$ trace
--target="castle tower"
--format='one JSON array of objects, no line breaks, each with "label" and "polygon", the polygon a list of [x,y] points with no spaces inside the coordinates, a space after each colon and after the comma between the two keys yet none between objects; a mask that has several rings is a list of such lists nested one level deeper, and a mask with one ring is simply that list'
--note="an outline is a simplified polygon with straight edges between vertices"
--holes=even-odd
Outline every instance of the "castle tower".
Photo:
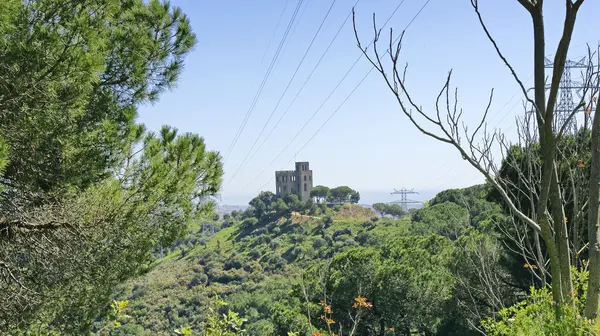
[{"label": "castle tower", "polygon": [[309,200],[313,185],[313,174],[309,167],[309,162],[296,162],[295,166],[295,170],[283,171],[276,171],[276,195],[280,197],[284,197],[290,194],[296,194],[301,201],[305,202]]},{"label": "castle tower", "polygon": [[310,192],[312,191],[313,183],[313,177],[312,170],[309,169],[309,162],[296,162],[296,172],[298,179],[297,190],[300,192],[297,194],[299,199],[304,202],[308,201],[310,198]]}]

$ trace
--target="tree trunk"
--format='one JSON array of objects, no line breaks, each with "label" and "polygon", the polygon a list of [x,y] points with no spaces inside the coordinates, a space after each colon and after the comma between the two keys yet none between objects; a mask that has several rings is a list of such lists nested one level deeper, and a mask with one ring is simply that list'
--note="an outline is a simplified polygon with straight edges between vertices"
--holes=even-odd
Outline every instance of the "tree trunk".
[{"label": "tree trunk", "polygon": [[555,234],[558,248],[561,278],[561,291],[563,302],[569,304],[573,302],[572,297],[573,288],[571,276],[570,249],[568,230],[565,213],[563,205],[563,199],[560,188],[556,164],[553,173],[553,180],[551,186],[550,199],[553,217]]},{"label": "tree trunk", "polygon": [[554,113],[553,109],[547,109],[546,102],[545,45],[545,31],[542,5],[538,3],[530,12],[532,16],[534,39],[534,99],[536,106],[536,116],[538,123],[538,131],[542,153],[542,159],[543,161],[540,194],[537,206],[539,215],[540,234],[546,244],[550,265],[551,280],[553,299],[555,303],[561,304],[565,301],[562,294],[561,265],[559,254],[559,249],[553,231],[550,226],[550,222],[548,210],[548,199],[549,201],[554,168],[554,160],[556,145],[553,132],[553,125]]},{"label": "tree trunk", "polygon": [[588,237],[589,239],[589,272],[588,287],[585,311],[584,313],[586,318],[596,318],[598,314],[598,307],[600,291],[600,220],[599,216],[600,196],[600,104],[598,103],[594,118],[592,129],[592,139],[590,176],[589,185]]},{"label": "tree trunk", "polygon": [[554,236],[550,228],[548,216],[547,212],[539,214],[540,219],[541,235],[546,245],[550,266],[551,282],[553,298],[554,302],[559,305],[563,303],[563,300],[561,286],[562,288],[559,254],[555,243]]}]

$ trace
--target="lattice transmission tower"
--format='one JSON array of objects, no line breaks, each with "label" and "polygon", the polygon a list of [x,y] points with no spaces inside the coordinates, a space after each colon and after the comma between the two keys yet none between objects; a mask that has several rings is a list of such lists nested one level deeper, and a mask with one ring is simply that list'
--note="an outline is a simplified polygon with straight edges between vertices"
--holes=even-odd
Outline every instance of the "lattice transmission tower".
[{"label": "lattice transmission tower", "polygon": [[389,194],[394,195],[400,195],[400,200],[396,201],[389,202],[389,204],[399,204],[404,211],[408,213],[409,205],[412,204],[423,204],[421,203],[423,202],[414,200],[408,199],[408,195],[411,194],[417,194],[419,193],[413,190],[415,189],[410,189],[410,190],[403,188],[399,190],[396,189],[392,189],[395,190]]},{"label": "lattice transmission tower", "polygon": [[[559,84],[553,129],[557,133],[566,123],[565,134],[576,134],[579,128],[578,122],[578,116],[583,115],[584,128],[591,126],[591,117],[594,110],[596,102],[592,99],[598,87],[597,81],[588,79],[596,72],[596,68],[600,62],[600,55],[596,51],[597,63],[595,65],[589,61],[588,57],[584,57],[577,61],[570,60],[566,60],[564,71]],[[545,57],[545,68],[553,70],[554,62]],[[575,115],[569,121],[569,116],[575,111]],[[546,91],[550,90],[550,84],[546,84]],[[528,113],[535,113],[533,106]],[[581,107],[581,102],[586,103]],[[573,74],[577,72],[580,74]]]}]

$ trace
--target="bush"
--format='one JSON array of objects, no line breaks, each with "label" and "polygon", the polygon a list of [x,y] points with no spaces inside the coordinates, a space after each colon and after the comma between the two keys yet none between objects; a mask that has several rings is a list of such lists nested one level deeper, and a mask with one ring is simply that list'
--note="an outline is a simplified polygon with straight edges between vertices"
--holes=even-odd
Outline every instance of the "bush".
[{"label": "bush", "polygon": [[269,247],[274,250],[277,249],[282,246],[282,243],[280,239],[276,238],[277,239],[274,239],[270,242]]},{"label": "bush", "polygon": [[316,249],[319,249],[327,244],[327,243],[324,239],[320,238],[316,238],[313,242],[312,246]]},{"label": "bush", "polygon": [[262,255],[260,250],[256,248],[254,248],[250,251],[249,255],[254,259],[259,259],[261,256]]},{"label": "bush", "polygon": [[592,322],[581,317],[578,312],[582,311],[583,305],[580,299],[585,297],[587,276],[587,272],[580,272],[573,269],[574,278],[574,286],[578,294],[575,298],[575,309],[571,306],[560,307],[558,317],[552,297],[551,291],[546,288],[538,289],[532,288],[528,299],[513,306],[500,310],[498,319],[490,319],[482,321],[482,325],[488,336],[506,336],[513,335],[526,336],[549,335],[570,335],[574,336],[595,335],[600,334],[600,321]]},{"label": "bush", "polygon": [[269,258],[268,263],[269,265],[269,269],[273,271],[283,271],[283,269],[287,263],[287,260],[284,258],[278,253],[273,253]]},{"label": "bush", "polygon": [[238,269],[242,268],[243,264],[243,259],[238,256],[232,256],[231,259],[228,260],[223,264],[224,270],[237,269]]},{"label": "bush", "polygon": [[293,234],[289,236],[292,243],[296,244],[300,244],[301,243],[305,240],[306,236],[301,234]]},{"label": "bush", "polygon": [[262,268],[260,264],[256,261],[250,261],[244,265],[243,270],[249,273],[260,272],[262,271]]},{"label": "bush", "polygon": [[249,232],[258,224],[258,220],[256,218],[252,217],[242,220],[244,221],[241,223],[241,227],[244,231]]},{"label": "bush", "polygon": [[375,227],[375,223],[374,225],[373,221],[369,220],[370,221],[366,221],[361,224],[362,227],[367,229],[369,230]]},{"label": "bush", "polygon": [[338,239],[336,238],[343,235],[347,235],[352,236],[353,233],[351,228],[347,228],[340,230],[336,230],[333,234],[333,239],[336,240]]},{"label": "bush", "polygon": [[267,320],[259,320],[249,325],[247,330],[249,335],[275,335],[276,333],[276,329],[275,325],[271,322]]},{"label": "bush", "polygon": [[195,286],[196,286],[207,283],[208,279],[207,275],[203,273],[197,273],[199,274],[195,274],[191,281],[188,283],[187,288],[189,289]]},{"label": "bush", "polygon": [[271,241],[271,237],[266,235],[263,235],[256,238],[255,243],[256,245],[267,244]]},{"label": "bush", "polygon": [[261,227],[263,228],[259,228],[253,231],[253,236],[259,237],[263,235],[268,235],[269,233],[269,229],[266,227]]},{"label": "bush", "polygon": [[376,242],[377,244],[376,238],[373,236],[368,232],[360,232],[356,237],[356,241],[360,244],[364,246],[365,245],[377,245]]}]

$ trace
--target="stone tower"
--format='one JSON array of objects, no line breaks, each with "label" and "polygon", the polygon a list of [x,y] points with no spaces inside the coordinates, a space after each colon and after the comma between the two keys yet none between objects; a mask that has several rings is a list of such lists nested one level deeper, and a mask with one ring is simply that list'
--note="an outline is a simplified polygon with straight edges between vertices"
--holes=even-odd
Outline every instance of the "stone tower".
[{"label": "stone tower", "polygon": [[295,170],[285,171],[276,171],[276,195],[280,197],[284,197],[289,194],[296,194],[301,201],[305,202],[309,200],[313,185],[313,177],[312,170],[309,169],[309,162],[296,162],[295,166]]}]

